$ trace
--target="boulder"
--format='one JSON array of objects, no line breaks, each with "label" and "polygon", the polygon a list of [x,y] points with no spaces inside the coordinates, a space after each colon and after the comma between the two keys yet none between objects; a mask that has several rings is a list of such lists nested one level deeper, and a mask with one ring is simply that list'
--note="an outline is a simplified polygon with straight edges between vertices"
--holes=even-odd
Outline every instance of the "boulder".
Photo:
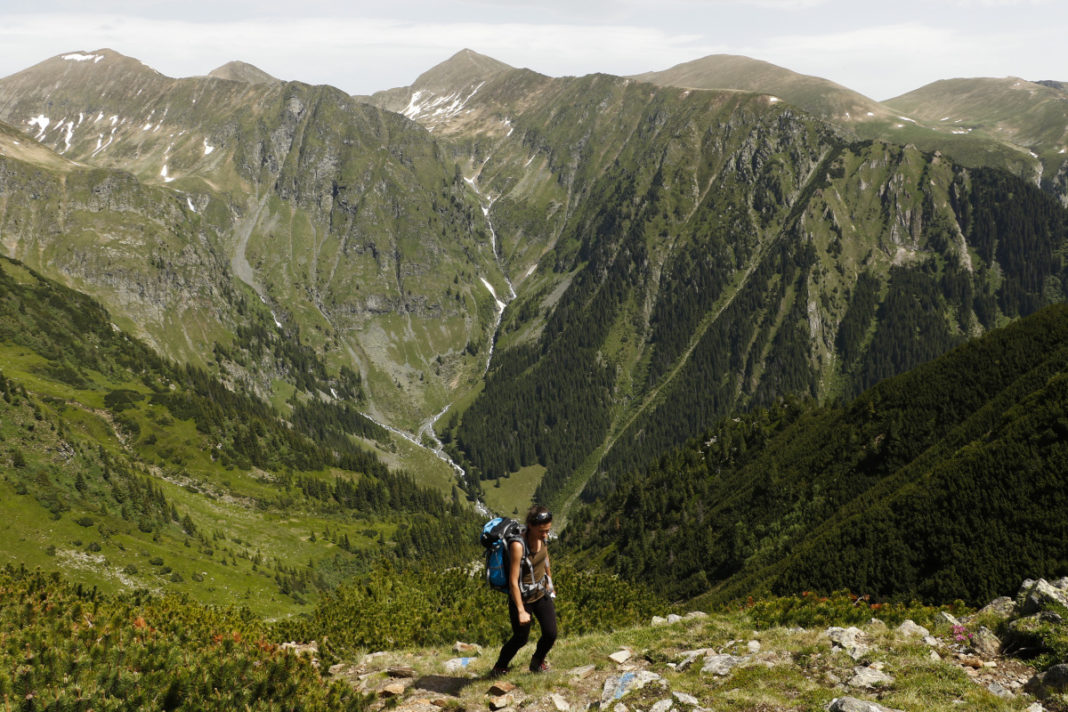
[{"label": "boulder", "polygon": [[626,649],[622,649],[613,653],[608,656],[612,661],[621,664],[627,662],[632,656],[632,652]]},{"label": "boulder", "polygon": [[667,619],[661,616],[653,616],[651,620],[651,625],[655,627],[660,626],[667,625],[668,623]]},{"label": "boulder", "polygon": [[1016,614],[1016,603],[1009,597],[1003,596],[993,600],[977,612],[981,615],[994,615],[1000,618],[1009,618]]},{"label": "boulder", "polygon": [[1018,604],[1021,614],[1025,616],[1045,610],[1052,604],[1068,607],[1068,593],[1040,578],[1037,582],[1032,582],[1029,586],[1025,584],[1018,595]]},{"label": "boulder", "polygon": [[997,656],[1000,652],[1001,646],[1001,642],[997,635],[983,625],[972,637],[971,644],[972,649],[978,654],[987,658],[992,658]]},{"label": "boulder", "polygon": [[1068,691],[1068,664],[1063,663],[1054,666],[1042,673],[1037,674],[1027,682],[1024,689],[1042,700],[1052,694],[1062,694]]},{"label": "boulder", "polygon": [[828,712],[901,712],[901,711],[886,707],[873,702],[865,701],[851,697],[835,698],[827,707]]},{"label": "boulder", "polygon": [[907,619],[896,629],[897,633],[903,637],[926,637],[930,635],[930,631],[922,626],[920,626],[910,619]]},{"label": "boulder", "polygon": [[552,702],[554,709],[558,712],[570,712],[571,707],[567,700],[561,695],[557,693],[553,693],[550,697],[550,701]]},{"label": "boulder", "polygon": [[836,627],[831,627],[826,632],[832,643],[838,646],[846,652],[853,660],[858,660],[869,652],[870,648],[864,641],[864,633],[859,629],[855,627],[846,628]]},{"label": "boulder", "polygon": [[504,696],[490,697],[489,704],[490,709],[495,711],[504,709],[508,707],[512,704],[512,699],[511,695],[502,695]]},{"label": "boulder", "polygon": [[669,712],[672,710],[674,703],[672,699],[671,698],[660,700],[652,705],[649,712]]}]

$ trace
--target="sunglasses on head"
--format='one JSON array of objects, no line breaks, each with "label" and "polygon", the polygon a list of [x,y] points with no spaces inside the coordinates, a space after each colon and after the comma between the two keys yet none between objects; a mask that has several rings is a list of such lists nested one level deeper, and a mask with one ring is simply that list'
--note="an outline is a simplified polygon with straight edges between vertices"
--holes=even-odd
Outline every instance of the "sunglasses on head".
[{"label": "sunglasses on head", "polygon": [[535,515],[532,519],[532,523],[537,524],[543,524],[552,522],[553,517],[551,512],[542,512]]}]

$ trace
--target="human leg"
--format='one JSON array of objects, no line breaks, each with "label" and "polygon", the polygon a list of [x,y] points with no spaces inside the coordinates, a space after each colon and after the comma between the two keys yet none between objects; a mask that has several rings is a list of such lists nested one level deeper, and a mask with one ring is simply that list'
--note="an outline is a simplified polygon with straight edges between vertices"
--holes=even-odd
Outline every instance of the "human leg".
[{"label": "human leg", "polygon": [[545,667],[545,659],[555,642],[557,635],[557,627],[554,601],[549,595],[544,597],[527,606],[534,618],[538,621],[541,633],[533,656],[530,665],[531,671],[542,671]]},{"label": "human leg", "polygon": [[519,624],[518,610],[513,602],[509,599],[509,616],[512,632],[512,636],[502,647],[497,661],[493,670],[506,670],[515,654],[528,642],[531,627],[530,623],[523,625]]}]

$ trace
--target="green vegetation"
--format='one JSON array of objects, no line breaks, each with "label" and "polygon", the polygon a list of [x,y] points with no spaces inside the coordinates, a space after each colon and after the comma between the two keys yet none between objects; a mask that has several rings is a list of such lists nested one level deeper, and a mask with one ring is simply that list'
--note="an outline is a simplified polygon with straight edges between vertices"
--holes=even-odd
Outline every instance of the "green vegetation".
[{"label": "green vegetation", "polygon": [[[473,574],[461,568],[422,567],[411,569],[380,562],[369,573],[323,596],[312,613],[277,624],[277,638],[319,641],[321,654],[328,660],[350,659],[360,650],[422,646],[448,645],[457,640],[493,646],[499,645],[510,636],[506,597],[488,587],[480,572]],[[556,600],[559,626],[573,636],[639,624],[665,607],[665,603],[637,584],[625,582],[606,574],[574,569],[574,562],[564,559],[554,561],[554,585],[567,593]]]},{"label": "green vegetation", "polygon": [[113,596],[63,582],[59,577],[8,567],[0,571],[0,697],[10,709],[13,704],[24,710],[114,710],[135,709],[266,710],[270,709],[365,710],[368,700],[344,683],[324,680],[308,660],[280,649],[269,636],[269,629],[247,610],[208,608],[182,596],[154,597],[143,591]]},{"label": "green vegetation", "polygon": [[1063,485],[1068,441],[1068,306],[1056,305],[956,349],[941,358],[878,385],[847,404],[822,406],[794,400],[722,422],[647,468],[613,479],[596,479],[590,484],[598,498],[572,517],[562,541],[599,559],[627,579],[645,581],[669,597],[705,596],[722,601],[757,592],[861,590],[883,599],[962,600],[977,604],[1011,588],[1021,575],[1054,575],[1068,571],[1063,544],[1068,511]]},{"label": "green vegetation", "polygon": [[[135,586],[184,592],[199,600],[220,603],[244,601],[260,615],[294,613],[387,551],[408,560],[432,559],[449,566],[475,556],[476,517],[457,497],[447,500],[437,491],[418,485],[409,473],[391,470],[358,443],[367,438],[385,439],[384,431],[359,414],[350,403],[296,402],[289,420],[239,386],[232,391],[200,369],[172,364],[112,326],[107,313],[93,300],[43,279],[19,263],[0,261],[0,349],[5,367],[0,375],[0,482],[9,562],[34,564],[113,591]],[[341,387],[351,396],[359,392],[359,377],[343,370]]]}]

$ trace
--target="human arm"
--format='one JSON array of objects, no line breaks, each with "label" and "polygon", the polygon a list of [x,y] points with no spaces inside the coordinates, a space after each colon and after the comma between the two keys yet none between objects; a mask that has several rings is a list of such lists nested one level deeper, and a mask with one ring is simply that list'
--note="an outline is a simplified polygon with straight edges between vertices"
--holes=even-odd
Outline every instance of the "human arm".
[{"label": "human arm", "polygon": [[521,565],[524,553],[522,543],[517,541],[509,542],[509,574],[508,578],[509,588],[509,594],[517,610],[520,625],[529,625],[531,621],[530,613],[525,608],[520,589],[519,583],[521,571]]}]

